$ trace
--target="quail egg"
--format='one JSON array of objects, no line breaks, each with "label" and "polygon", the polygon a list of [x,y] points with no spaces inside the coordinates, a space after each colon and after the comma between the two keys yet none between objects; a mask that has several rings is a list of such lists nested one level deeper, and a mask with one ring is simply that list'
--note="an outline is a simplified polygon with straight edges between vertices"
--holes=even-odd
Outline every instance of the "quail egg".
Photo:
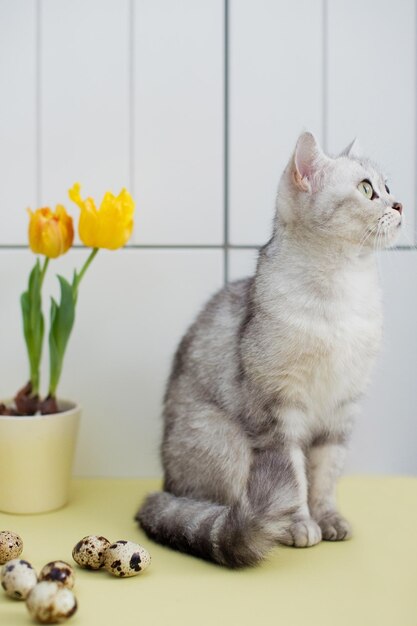
[{"label": "quail egg", "polygon": [[22,552],[23,548],[23,542],[20,536],[16,532],[5,530],[0,532],[0,564],[3,564],[10,560],[18,558]]},{"label": "quail egg", "polygon": [[86,536],[77,543],[73,549],[72,555],[77,564],[86,569],[99,570],[104,564],[105,552],[110,545],[110,541],[103,536],[90,535]]},{"label": "quail egg", "polygon": [[150,565],[151,558],[149,552],[142,546],[131,541],[119,540],[109,546],[105,554],[105,561],[104,565],[106,570],[115,576],[122,577],[129,577],[137,575]]},{"label": "quail egg", "polygon": [[63,561],[58,560],[50,562],[43,567],[39,575],[39,581],[48,581],[55,582],[71,589],[74,585],[74,570],[69,564]]},{"label": "quail egg", "polygon": [[54,582],[46,581],[40,581],[30,592],[26,600],[26,605],[31,616],[40,623],[45,624],[62,623],[76,612],[77,608],[77,600],[71,590]]},{"label": "quail egg", "polygon": [[31,564],[24,560],[16,559],[12,559],[5,564],[2,569],[0,575],[1,585],[8,596],[15,599],[25,599],[31,590],[37,583],[37,575]]}]

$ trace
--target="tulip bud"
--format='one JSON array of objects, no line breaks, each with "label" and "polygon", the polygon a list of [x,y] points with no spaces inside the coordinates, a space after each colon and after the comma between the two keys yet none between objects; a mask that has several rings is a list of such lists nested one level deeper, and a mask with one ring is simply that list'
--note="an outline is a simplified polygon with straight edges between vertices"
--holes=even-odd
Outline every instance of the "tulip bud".
[{"label": "tulip bud", "polygon": [[50,208],[40,208],[34,212],[28,210],[30,217],[28,236],[29,236],[29,244],[32,251],[50,258],[55,258],[65,253],[71,247],[74,236],[73,222],[71,216],[68,215],[65,209],[62,205],[58,205],[53,213]]}]

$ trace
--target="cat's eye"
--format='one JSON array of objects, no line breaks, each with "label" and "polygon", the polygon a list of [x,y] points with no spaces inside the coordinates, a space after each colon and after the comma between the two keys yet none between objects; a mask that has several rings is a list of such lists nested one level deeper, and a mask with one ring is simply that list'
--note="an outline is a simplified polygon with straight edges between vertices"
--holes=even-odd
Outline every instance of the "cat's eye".
[{"label": "cat's eye", "polygon": [[385,189],[388,194],[390,194],[390,190],[386,184],[385,185]]},{"label": "cat's eye", "polygon": [[371,200],[375,197],[374,194],[374,190],[371,183],[367,180],[362,180],[359,184],[357,188],[365,197]]}]

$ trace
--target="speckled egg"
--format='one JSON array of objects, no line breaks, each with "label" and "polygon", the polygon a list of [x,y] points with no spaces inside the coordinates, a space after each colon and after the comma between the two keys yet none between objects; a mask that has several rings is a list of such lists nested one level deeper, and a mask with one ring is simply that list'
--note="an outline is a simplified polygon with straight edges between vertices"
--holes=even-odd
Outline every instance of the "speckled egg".
[{"label": "speckled egg", "polygon": [[39,581],[48,581],[55,582],[61,585],[69,588],[73,588],[75,580],[74,570],[69,564],[63,561],[57,560],[47,563],[42,569],[39,575]]},{"label": "speckled egg", "polygon": [[142,546],[131,541],[119,540],[109,546],[105,555],[105,569],[114,576],[123,577],[130,577],[138,574],[149,566],[151,559],[149,552]]},{"label": "speckled egg", "polygon": [[16,532],[5,530],[0,532],[0,564],[3,564],[10,560],[15,559],[19,557],[23,550],[23,542],[20,536]]},{"label": "speckled egg", "polygon": [[26,605],[31,616],[39,622],[45,624],[62,623],[76,612],[77,608],[77,601],[73,593],[70,589],[61,586],[54,582],[44,581],[40,581],[30,592],[26,600]]},{"label": "speckled egg", "polygon": [[89,535],[80,540],[73,549],[72,554],[73,558],[77,564],[86,569],[97,570],[104,566],[105,552],[110,545],[110,541],[103,536]]},{"label": "speckled egg", "polygon": [[8,596],[15,599],[25,599],[31,590],[37,583],[37,575],[31,564],[24,560],[16,559],[12,559],[5,564],[2,569],[0,575],[1,585]]}]

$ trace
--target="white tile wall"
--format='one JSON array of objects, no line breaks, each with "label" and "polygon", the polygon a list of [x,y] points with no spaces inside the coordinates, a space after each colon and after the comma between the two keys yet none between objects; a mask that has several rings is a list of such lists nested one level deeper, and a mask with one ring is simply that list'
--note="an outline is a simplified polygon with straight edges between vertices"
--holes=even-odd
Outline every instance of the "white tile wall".
[{"label": "white tile wall", "polygon": [[240,250],[231,250],[229,258],[229,275],[231,280],[238,280],[254,274],[255,273],[258,254],[258,249],[242,249]]},{"label": "white tile wall", "polygon": [[346,472],[355,472],[417,474],[417,456],[416,452],[417,432],[417,397],[416,393],[417,351],[417,336],[415,328],[415,322],[417,318],[417,302],[413,285],[417,284],[417,252],[412,250],[399,253],[393,252],[380,253],[380,272],[384,298],[384,336],[383,349],[378,362],[371,387],[363,405],[363,414],[355,430]]},{"label": "white tile wall", "polygon": [[3,245],[21,243],[25,238],[25,229],[21,226],[26,223],[25,207],[34,206],[37,201],[37,111],[36,88],[36,3],[25,0],[0,0],[0,83],[1,87],[0,108],[0,217],[1,221],[0,240]]},{"label": "white tile wall", "polygon": [[322,0],[240,0],[230,4],[230,178],[229,195],[230,217],[230,240],[232,244],[261,244],[268,240],[271,234],[275,198],[278,181],[294,147],[298,135],[302,130],[311,129],[321,140],[322,132],[323,61],[322,56]]},{"label": "white tile wall", "polygon": [[41,48],[40,65],[41,136],[41,203],[68,202],[67,190],[76,181],[81,182],[84,194],[101,198],[104,189],[110,188],[116,193],[124,186],[129,186],[129,42],[128,34],[129,16],[129,0],[42,0],[40,7]]},{"label": "white tile wall", "polygon": [[156,244],[223,244],[223,64],[224,52],[223,48],[224,28],[222,0],[157,0],[142,0],[134,4],[134,187],[141,210],[140,226],[136,239],[137,243]]},{"label": "white tile wall", "polygon": [[[410,229],[402,244],[414,238],[415,179],[415,0],[381,0],[377,12],[371,0],[39,0],[0,0],[0,283],[3,295],[0,313],[1,345],[5,365],[0,378],[0,395],[10,395],[21,384],[24,353],[18,299],[34,257],[26,251],[27,206],[66,201],[68,186],[79,179],[85,193],[99,198],[105,189],[127,185],[137,201],[137,226],[129,249],[112,254],[100,253],[82,289],[76,325],[66,361],[61,393],[81,399],[85,409],[76,472],[91,475],[148,475],[159,472],[157,451],[160,429],[159,413],[167,371],[178,339],[203,301],[227,278],[237,278],[254,270],[257,246],[269,238],[277,182],[300,130],[311,128],[331,151],[338,151],[357,134],[366,150],[389,171],[391,186],[405,206]],[[387,304],[387,344],[352,451],[349,471],[416,472],[413,377],[416,349],[413,332],[417,304],[413,288],[417,253],[407,249],[381,254]],[[54,264],[66,271],[87,252],[79,248]]]}]

